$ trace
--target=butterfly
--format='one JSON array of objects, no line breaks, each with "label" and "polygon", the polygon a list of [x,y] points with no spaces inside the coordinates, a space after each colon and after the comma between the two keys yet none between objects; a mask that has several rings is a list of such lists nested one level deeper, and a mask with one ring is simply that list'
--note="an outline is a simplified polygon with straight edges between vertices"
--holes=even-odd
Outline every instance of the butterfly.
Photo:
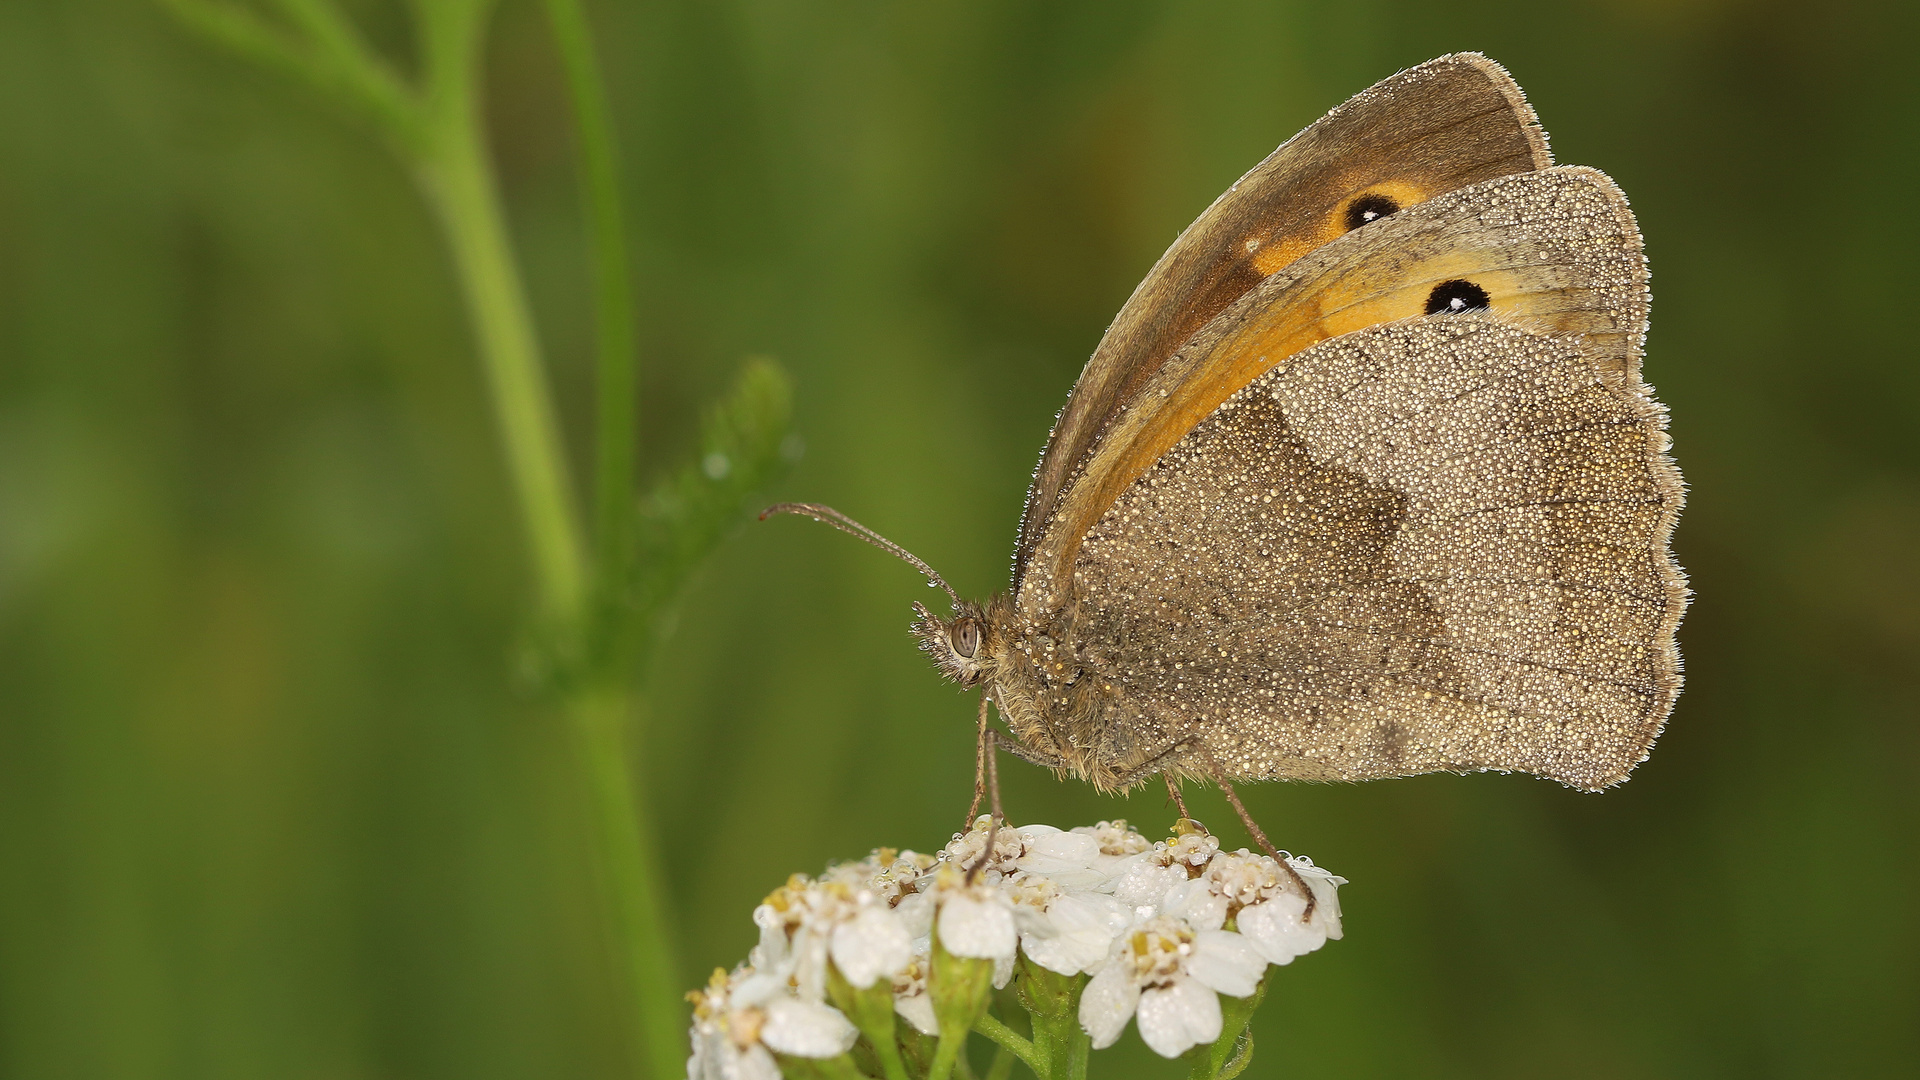
[{"label": "butterfly", "polygon": [[1624,194],[1600,171],[1553,165],[1545,133],[1512,77],[1484,55],[1445,55],[1377,83],[1299,133],[1230,187],[1179,236],[1122,308],[1074,385],[1037,466],[1020,525],[1011,588],[981,603],[960,598],[926,563],[831,508],[805,503],[771,507],[833,523],[910,561],[953,598],[948,618],[918,606],[914,635],[946,678],[980,688],[983,739],[989,699],[1000,711],[1013,754],[1112,793],[1163,776],[1216,784],[1273,779],[1356,781],[1433,772],[1519,771],[1592,792],[1623,781],[1659,736],[1682,683],[1675,633],[1690,594],[1668,546],[1684,496],[1661,407],[1640,375],[1650,293],[1641,236]]}]

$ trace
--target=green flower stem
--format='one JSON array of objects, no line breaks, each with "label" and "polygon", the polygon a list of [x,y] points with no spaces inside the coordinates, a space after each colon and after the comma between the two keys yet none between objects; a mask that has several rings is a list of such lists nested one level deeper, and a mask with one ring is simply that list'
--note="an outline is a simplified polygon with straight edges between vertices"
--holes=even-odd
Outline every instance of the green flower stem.
[{"label": "green flower stem", "polygon": [[[427,130],[419,167],[423,188],[442,222],[468,302],[527,534],[541,601],[546,614],[568,633],[580,633],[587,611],[585,558],[562,445],[532,320],[513,255],[484,138],[477,73],[484,18],[491,0],[420,0]],[[634,698],[610,679],[588,678],[573,690],[567,704],[596,816],[604,881],[628,974],[640,1046],[637,1058],[653,1076],[670,1077],[685,1067],[681,1050],[684,1022],[677,966],[666,922],[650,815],[634,789],[628,742]],[[631,424],[628,417],[621,484],[631,487]],[[624,244],[616,237],[611,248],[624,263]],[[627,288],[623,271],[614,283],[623,298]],[[572,28],[584,39],[584,22]]]},{"label": "green flower stem", "polygon": [[956,1061],[965,1047],[966,1037],[964,1032],[954,1036],[944,1032],[938,1038],[933,1059],[927,1074],[928,1080],[947,1080],[952,1075]]},{"label": "green flower stem", "polygon": [[367,48],[349,21],[327,0],[277,0],[279,6],[314,45],[309,54],[316,71],[342,95],[347,98],[403,143],[419,136],[419,114],[403,80]]},{"label": "green flower stem", "polygon": [[1039,1064],[1037,1068],[1031,1060],[1027,1062],[1041,1080],[1085,1080],[1091,1048],[1090,1038],[1072,1014],[1043,1015],[1037,1012],[1033,1014],[1034,1026],[1033,1053]]},{"label": "green flower stem", "polygon": [[1213,1044],[1196,1048],[1189,1052],[1192,1059],[1190,1075],[1194,1080],[1226,1080],[1239,1074],[1250,1064],[1253,1048],[1251,1034],[1247,1029],[1251,1019],[1264,997],[1267,983],[1263,976],[1252,995],[1243,999],[1221,995],[1222,1033]]},{"label": "green flower stem", "polygon": [[1034,1067],[1035,1075],[1047,1080],[1063,1077],[1073,1069],[1076,1052],[1082,1076],[1085,1072],[1088,1037],[1078,1023],[1078,1003],[1087,981],[1086,976],[1064,976],[1045,969],[1022,956],[1015,985],[1016,992],[1032,1019],[1032,1045],[1040,1066]]},{"label": "green flower stem", "polygon": [[1067,1042],[1066,1080],[1086,1080],[1091,1052],[1091,1037],[1078,1023],[1073,1022]]},{"label": "green flower stem", "polygon": [[[541,616],[572,646],[588,628],[589,565],[538,340],[512,248],[482,124],[480,72],[485,26],[495,0],[413,0],[421,79],[416,90],[371,51],[331,0],[276,0],[285,22],[272,25],[227,0],[162,0],[183,22],[239,54],[303,82],[348,107],[384,137],[413,172],[447,242],[482,363],[529,550]],[[637,1033],[645,1042],[635,1061],[660,1078],[681,1072],[683,1015],[670,937],[666,934],[652,827],[632,782],[626,732],[636,700],[603,672],[587,672],[565,701],[597,821],[601,869],[631,982]],[[595,239],[601,349],[600,556],[624,560],[633,471],[633,369],[631,315],[612,143],[587,29],[574,0],[552,0],[550,6],[580,118],[583,164]],[[601,568],[598,581],[621,581]]]},{"label": "green flower stem", "polygon": [[[987,1014],[993,992],[993,961],[985,958],[953,956],[941,943],[936,915],[933,933],[929,987],[938,1029],[938,1036],[933,1057],[926,1074],[926,1080],[948,1080],[963,1053],[969,1036],[978,1020]],[[954,873],[950,865],[943,872]]]},{"label": "green flower stem", "polygon": [[827,992],[833,1004],[843,1012],[865,1038],[882,1070],[886,1080],[910,1080],[897,1040],[891,979],[880,979],[864,990],[852,986],[836,965],[828,965]]},{"label": "green flower stem", "polygon": [[1217,1080],[1234,1080],[1242,1074],[1251,1062],[1254,1050],[1254,1042],[1251,1029],[1243,1032],[1237,1043],[1238,1048],[1232,1057],[1225,1062],[1217,1074]]},{"label": "green flower stem", "polygon": [[582,548],[563,449],[526,298],[511,247],[483,132],[477,77],[485,4],[450,1],[419,5],[426,75],[424,144],[415,169],[447,239],[473,325],[534,564],[536,583],[545,615],[569,627],[582,611],[585,577]]},{"label": "green flower stem", "polygon": [[986,1076],[985,1080],[1009,1080],[1016,1058],[1015,1054],[1003,1046],[997,1048],[995,1056]]},{"label": "green flower stem", "polygon": [[598,827],[601,868],[628,969],[637,1031],[641,1041],[637,1062],[644,1062],[651,1077],[672,1077],[685,1070],[684,1029],[686,1024],[672,939],[666,932],[666,903],[655,872],[660,857],[646,804],[636,797],[627,749],[627,734],[632,721],[630,695],[616,688],[603,686],[578,695],[569,702],[582,766],[588,777]]},{"label": "green flower stem", "polygon": [[1034,1043],[1023,1037],[991,1013],[981,1015],[972,1028],[994,1042],[1003,1050],[1018,1058],[1039,1077],[1049,1076],[1048,1062],[1036,1050]]},{"label": "green flower stem", "polygon": [[833,1058],[818,1059],[781,1055],[776,1055],[781,1075],[789,1080],[868,1080],[848,1054],[843,1054]]},{"label": "green flower stem", "polygon": [[[358,40],[335,15],[322,42],[302,42],[257,17],[253,12],[221,0],[160,0],[181,22],[241,56],[302,83],[358,112],[395,143],[406,148],[417,146],[420,125],[417,104],[408,88],[390,69],[359,47]],[[282,0],[311,10],[292,13],[297,21],[325,20],[331,9],[305,0]]]},{"label": "green flower stem", "polygon": [[637,436],[637,379],[633,308],[617,152],[606,103],[606,94],[588,25],[578,0],[546,0],[546,8],[573,100],[581,187],[593,245],[597,348],[597,392],[594,551],[601,589],[619,588],[627,579],[635,485],[634,477]]}]

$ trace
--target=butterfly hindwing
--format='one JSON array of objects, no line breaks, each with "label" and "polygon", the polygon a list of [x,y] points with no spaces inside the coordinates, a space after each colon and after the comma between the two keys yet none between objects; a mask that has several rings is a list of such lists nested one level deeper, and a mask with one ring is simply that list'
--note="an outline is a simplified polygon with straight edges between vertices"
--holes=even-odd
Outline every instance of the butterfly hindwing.
[{"label": "butterfly hindwing", "polygon": [[1680,475],[1665,454],[1664,413],[1635,378],[1606,378],[1575,337],[1532,331],[1492,314],[1434,315],[1351,333],[1313,347],[1242,388],[1131,484],[1085,539],[1072,570],[1081,607],[1074,631],[1110,701],[1095,730],[1073,734],[1094,747],[1109,785],[1143,765],[1206,776],[1355,780],[1432,771],[1521,770],[1593,790],[1622,780],[1655,738],[1680,684],[1673,638],[1686,590],[1666,547],[1681,501]]}]

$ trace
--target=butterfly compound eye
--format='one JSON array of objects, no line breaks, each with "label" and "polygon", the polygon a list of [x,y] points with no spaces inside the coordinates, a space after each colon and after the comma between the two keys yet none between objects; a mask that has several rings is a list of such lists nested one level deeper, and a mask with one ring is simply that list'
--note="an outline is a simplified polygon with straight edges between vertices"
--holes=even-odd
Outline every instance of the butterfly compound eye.
[{"label": "butterfly compound eye", "polygon": [[971,659],[976,655],[980,642],[980,630],[977,621],[969,617],[963,617],[955,621],[950,637],[951,647],[955,653],[961,657]]},{"label": "butterfly compound eye", "polygon": [[1397,201],[1387,196],[1379,194],[1365,194],[1356,198],[1348,205],[1346,213],[1346,226],[1348,231],[1354,230],[1379,218],[1391,215],[1401,208]]},{"label": "butterfly compound eye", "polygon": [[1427,314],[1447,314],[1489,309],[1490,297],[1487,291],[1470,281],[1456,278],[1434,286],[1424,307]]}]

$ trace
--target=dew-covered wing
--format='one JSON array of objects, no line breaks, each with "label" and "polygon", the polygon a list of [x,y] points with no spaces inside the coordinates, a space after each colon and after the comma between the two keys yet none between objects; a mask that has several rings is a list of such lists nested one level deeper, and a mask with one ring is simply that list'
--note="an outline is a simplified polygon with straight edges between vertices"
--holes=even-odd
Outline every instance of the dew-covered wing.
[{"label": "dew-covered wing", "polygon": [[1029,492],[1014,563],[1016,589],[1025,576],[1030,558],[1077,468],[1114,415],[1132,401],[1179,345],[1268,276],[1357,226],[1443,193],[1494,177],[1546,168],[1551,164],[1545,137],[1517,85],[1499,65],[1479,54],[1465,53],[1438,58],[1384,80],[1340,106],[1290,140],[1243,177],[1194,221],[1158,261],[1117,316],[1083,371],[1055,424]]},{"label": "dew-covered wing", "polygon": [[[1537,332],[1492,312],[1431,315],[1350,333],[1307,349],[1238,390],[1123,492],[1084,540],[1073,567],[1078,637],[1110,692],[1104,741],[1144,761],[1187,736],[1189,746],[1161,768],[1234,778],[1365,779],[1435,771],[1516,770],[1592,791],[1618,782],[1645,756],[1668,715],[1681,681],[1674,637],[1687,592],[1668,545],[1683,493],[1678,471],[1666,454],[1665,413],[1633,371],[1596,360],[1576,335]],[[1105,764],[1121,776],[1138,762],[1114,760]]]}]

